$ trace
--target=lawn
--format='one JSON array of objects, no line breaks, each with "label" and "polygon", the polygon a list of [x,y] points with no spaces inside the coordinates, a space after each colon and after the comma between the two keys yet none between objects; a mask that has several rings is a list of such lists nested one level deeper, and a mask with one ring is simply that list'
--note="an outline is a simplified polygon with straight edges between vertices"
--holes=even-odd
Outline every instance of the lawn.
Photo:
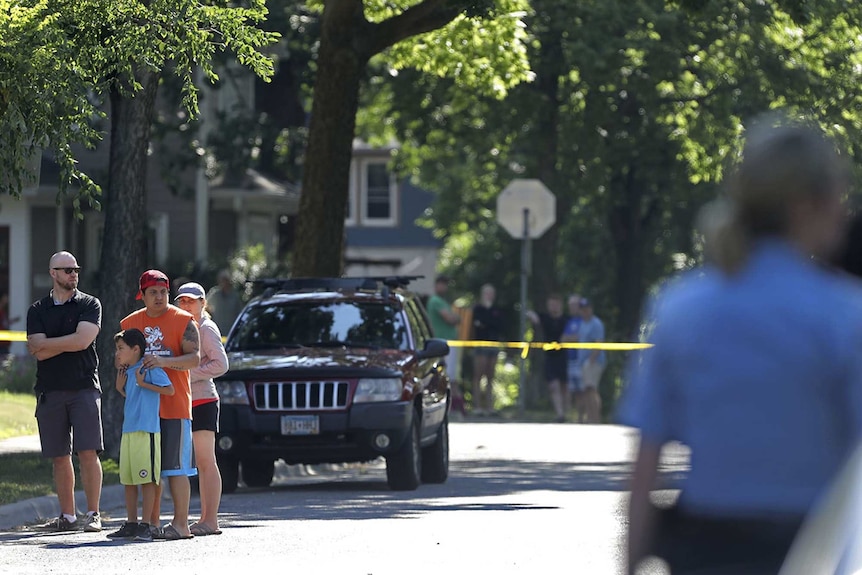
[{"label": "lawn", "polygon": [[34,414],[36,402],[34,394],[19,394],[0,391],[0,440],[19,436],[36,434],[38,430]]},{"label": "lawn", "polygon": [[[0,506],[25,499],[54,493],[51,461],[45,459],[38,453],[16,453],[12,454],[0,454]],[[14,394],[0,391],[0,439],[18,436],[34,434],[38,432],[34,415],[35,399],[31,394]],[[115,461],[108,459],[102,459],[103,485],[119,484],[118,468]],[[76,488],[81,489],[77,458],[73,458],[76,471]]]}]

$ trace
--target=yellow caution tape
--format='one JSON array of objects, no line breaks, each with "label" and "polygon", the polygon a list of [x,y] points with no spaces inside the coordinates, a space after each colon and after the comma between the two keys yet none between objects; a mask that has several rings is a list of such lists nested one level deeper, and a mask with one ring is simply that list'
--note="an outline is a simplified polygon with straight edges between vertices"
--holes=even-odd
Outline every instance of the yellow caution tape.
[{"label": "yellow caution tape", "polygon": [[[607,342],[592,343],[570,342],[507,342],[472,340],[448,340],[449,347],[456,347],[469,348],[473,347],[492,348],[506,348],[521,349],[521,358],[527,358],[530,349],[541,349],[545,351],[554,351],[566,349],[585,349],[613,351],[630,351],[650,348],[654,344],[644,343],[629,343]],[[26,331],[16,331],[0,330],[0,341],[26,341]],[[226,337],[222,337],[223,341],[226,341]]]},{"label": "yellow caution tape", "polygon": [[545,351],[553,351],[565,349],[595,349],[611,351],[627,351],[651,348],[653,344],[641,343],[597,342],[592,343],[570,342],[508,342],[465,340],[448,340],[449,347],[511,348],[521,349],[521,357],[526,359],[530,349],[541,349]]},{"label": "yellow caution tape", "polygon": [[0,341],[19,341],[23,342],[27,340],[26,332],[22,331],[18,331],[0,330]]}]

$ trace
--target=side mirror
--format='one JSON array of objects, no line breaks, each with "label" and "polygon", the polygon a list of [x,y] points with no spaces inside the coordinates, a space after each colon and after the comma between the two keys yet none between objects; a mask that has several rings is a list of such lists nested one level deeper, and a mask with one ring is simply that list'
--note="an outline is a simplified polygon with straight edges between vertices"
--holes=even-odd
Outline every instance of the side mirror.
[{"label": "side mirror", "polygon": [[450,349],[448,344],[445,340],[436,338],[427,339],[424,349],[418,352],[417,357],[421,359],[440,357],[444,357],[448,355]]}]

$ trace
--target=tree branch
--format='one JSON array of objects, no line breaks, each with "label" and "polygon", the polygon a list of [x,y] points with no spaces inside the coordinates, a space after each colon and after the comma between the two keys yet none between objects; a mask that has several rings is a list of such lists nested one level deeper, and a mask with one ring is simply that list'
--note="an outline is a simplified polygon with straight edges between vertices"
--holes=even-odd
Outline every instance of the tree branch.
[{"label": "tree branch", "polygon": [[441,28],[449,23],[466,10],[471,3],[469,0],[426,0],[393,17],[372,25],[366,37],[369,57],[377,54],[405,39]]}]

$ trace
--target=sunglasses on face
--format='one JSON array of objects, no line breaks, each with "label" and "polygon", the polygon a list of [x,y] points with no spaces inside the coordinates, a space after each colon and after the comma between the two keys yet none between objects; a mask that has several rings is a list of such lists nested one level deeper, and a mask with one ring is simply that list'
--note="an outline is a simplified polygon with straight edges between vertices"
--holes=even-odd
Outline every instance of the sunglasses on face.
[{"label": "sunglasses on face", "polygon": [[54,267],[53,270],[62,271],[67,274],[71,274],[74,273],[79,274],[81,269],[80,267]]}]

